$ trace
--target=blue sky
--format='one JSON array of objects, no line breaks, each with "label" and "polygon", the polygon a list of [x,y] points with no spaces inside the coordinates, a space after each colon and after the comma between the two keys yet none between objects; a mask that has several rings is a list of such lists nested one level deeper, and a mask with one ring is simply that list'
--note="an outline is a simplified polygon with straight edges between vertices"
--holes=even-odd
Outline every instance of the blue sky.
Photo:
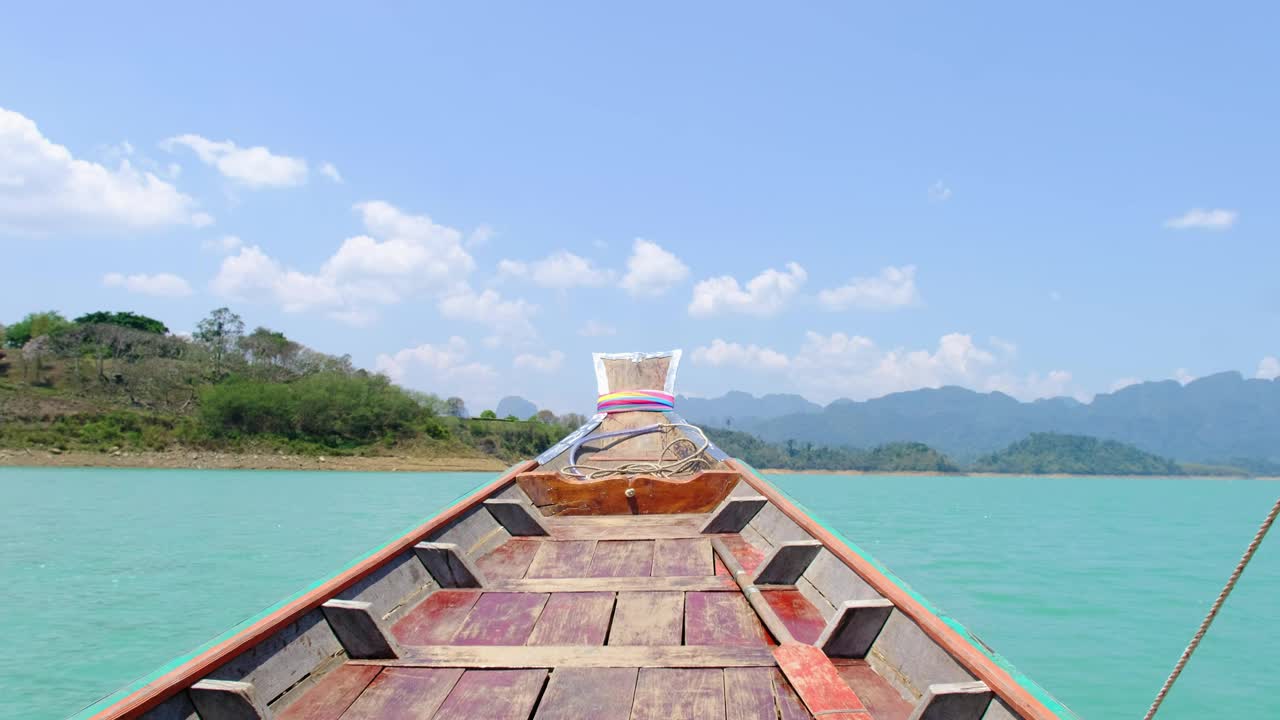
[{"label": "blue sky", "polygon": [[1280,164],[1277,11],[1271,4],[1161,5],[1158,12],[1109,4],[857,7],[845,2],[789,7],[737,3],[657,4],[620,8],[589,4],[219,4],[216,9],[46,3],[8,8],[0,33],[0,244],[5,252],[0,321],[11,322],[32,309],[134,309],[185,331],[220,304],[322,351],[346,354],[411,386],[466,397],[474,409],[512,392],[559,410],[584,409],[594,400],[588,352],[683,347],[682,392],[798,392],[820,402],[941,384],[1003,390],[1024,399],[1062,393],[1086,398],[1135,379],[1184,378],[1230,369],[1269,377],[1280,373],[1280,253],[1275,171]]}]

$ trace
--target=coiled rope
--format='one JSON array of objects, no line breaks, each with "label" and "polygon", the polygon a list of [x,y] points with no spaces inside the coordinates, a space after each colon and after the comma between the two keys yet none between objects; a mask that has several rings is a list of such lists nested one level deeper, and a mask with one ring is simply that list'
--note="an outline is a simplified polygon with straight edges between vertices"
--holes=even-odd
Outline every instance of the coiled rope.
[{"label": "coiled rope", "polygon": [[[706,468],[712,465],[705,454],[711,443],[701,429],[696,426],[682,423],[660,423],[648,426],[591,435],[578,440],[569,450],[568,464],[562,472],[584,479],[596,479],[611,475],[636,475],[643,474],[664,477]],[[577,463],[577,452],[583,443],[615,437],[631,437],[658,432],[665,434],[673,432],[678,428],[688,428],[702,440],[698,443],[682,435],[665,444],[657,460],[624,463],[614,467],[606,467]],[[666,460],[666,456],[671,449],[681,443],[688,443],[694,451],[685,457]]]},{"label": "coiled rope", "polygon": [[1280,512],[1280,500],[1279,498],[1260,527],[1194,636],[1184,651],[1144,717],[1144,720],[1152,719],[1199,644],[1240,577]]}]

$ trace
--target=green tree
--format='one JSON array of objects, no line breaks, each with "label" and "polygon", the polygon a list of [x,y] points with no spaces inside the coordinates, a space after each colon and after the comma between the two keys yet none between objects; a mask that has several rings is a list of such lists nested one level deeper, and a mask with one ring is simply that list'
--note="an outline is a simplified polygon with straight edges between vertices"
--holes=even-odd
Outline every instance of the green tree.
[{"label": "green tree", "polygon": [[479,417],[482,419],[497,419],[496,413],[492,410],[485,410],[480,413]]},{"label": "green tree", "polygon": [[223,307],[212,311],[209,316],[199,322],[193,337],[209,349],[214,377],[219,377],[223,375],[231,355],[237,349],[244,332],[244,323],[240,316]]},{"label": "green tree", "polygon": [[104,324],[115,325],[149,333],[164,335],[169,334],[169,329],[159,320],[131,312],[114,312],[98,311],[75,318],[74,323],[78,325],[95,324]]},{"label": "green tree", "polygon": [[71,323],[57,311],[40,312],[30,313],[20,321],[9,326],[6,341],[9,347],[22,348],[32,339],[44,335],[54,335],[70,327]]}]

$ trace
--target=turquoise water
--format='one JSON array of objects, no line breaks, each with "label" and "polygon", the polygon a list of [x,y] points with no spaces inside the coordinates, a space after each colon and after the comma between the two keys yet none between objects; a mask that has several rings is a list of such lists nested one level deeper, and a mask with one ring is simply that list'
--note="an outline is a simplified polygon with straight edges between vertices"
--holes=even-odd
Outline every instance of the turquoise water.
[{"label": "turquoise water", "polygon": [[[492,476],[466,473],[369,473],[26,469],[0,468],[0,579],[8,599],[0,603],[0,718],[62,718],[389,540]],[[886,564],[1085,718],[1139,718],[1279,491],[1280,484],[1252,481],[832,476],[785,475],[772,478],[821,519]],[[1160,714],[1160,718],[1280,717],[1274,677],[1280,662],[1279,534],[1263,547]]]}]

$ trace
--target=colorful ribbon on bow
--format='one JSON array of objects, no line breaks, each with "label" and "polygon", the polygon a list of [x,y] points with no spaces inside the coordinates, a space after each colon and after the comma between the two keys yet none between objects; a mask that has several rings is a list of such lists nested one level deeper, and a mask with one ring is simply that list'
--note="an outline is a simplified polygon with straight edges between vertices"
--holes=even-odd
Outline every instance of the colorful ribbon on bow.
[{"label": "colorful ribbon on bow", "polygon": [[622,391],[600,395],[597,404],[597,412],[604,413],[613,413],[639,411],[662,412],[674,410],[674,395],[662,391],[646,389]]}]

